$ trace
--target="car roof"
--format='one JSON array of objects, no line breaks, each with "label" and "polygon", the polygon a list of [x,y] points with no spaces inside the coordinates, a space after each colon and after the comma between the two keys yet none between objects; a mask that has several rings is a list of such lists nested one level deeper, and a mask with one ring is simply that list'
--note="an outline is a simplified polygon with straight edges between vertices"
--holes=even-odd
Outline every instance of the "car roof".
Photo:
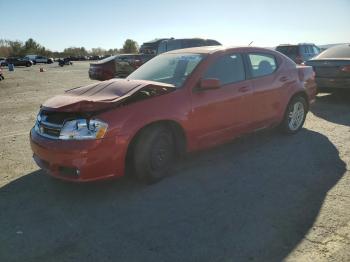
[{"label": "car roof", "polygon": [[300,43],[296,44],[281,44],[276,47],[290,46],[294,46],[309,45],[316,45],[313,43]]},{"label": "car roof", "polygon": [[273,50],[265,48],[258,47],[244,46],[224,46],[218,45],[216,46],[205,46],[189,48],[173,50],[165,53],[163,54],[168,54],[189,53],[208,54],[212,54],[218,52],[235,51],[269,51],[273,52]]},{"label": "car roof", "polygon": [[154,44],[161,41],[166,40],[172,39],[170,38],[158,38],[157,40],[157,38],[143,43],[144,44]]}]

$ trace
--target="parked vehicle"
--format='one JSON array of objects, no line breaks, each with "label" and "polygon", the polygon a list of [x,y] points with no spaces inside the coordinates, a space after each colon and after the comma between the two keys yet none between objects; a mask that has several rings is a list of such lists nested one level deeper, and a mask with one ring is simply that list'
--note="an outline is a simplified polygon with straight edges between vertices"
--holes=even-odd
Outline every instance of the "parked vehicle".
[{"label": "parked vehicle", "polygon": [[101,56],[95,55],[91,56],[90,55],[89,60],[100,60],[101,58]]},{"label": "parked vehicle", "polygon": [[66,58],[62,59],[59,59],[58,62],[59,66],[63,67],[65,65],[73,65],[73,64],[70,60],[70,58]]},{"label": "parked vehicle", "polygon": [[245,47],[237,48],[218,47],[195,48],[173,51],[157,56],[132,73],[127,79],[116,79],[68,90],[62,95],[56,96],[43,103],[34,126],[30,134],[30,141],[35,160],[40,167],[48,171],[52,176],[73,181],[89,181],[124,176],[126,164],[141,180],[156,181],[168,173],[179,155],[223,143],[243,134],[278,125],[285,133],[292,134],[297,133],[302,127],[310,105],[315,99],[316,88],[314,80],[312,66],[298,66],[280,53],[262,48]]},{"label": "parked vehicle", "polygon": [[332,47],[326,50],[314,58],[306,62],[306,65],[312,66],[315,72],[316,76],[316,82],[318,91],[323,92],[329,92],[342,89],[350,89],[350,44],[344,44]]},{"label": "parked vehicle", "polygon": [[146,53],[153,54],[157,55],[162,53],[178,49],[188,48],[193,47],[208,46],[221,45],[218,41],[210,39],[193,38],[185,39],[177,39],[171,38],[169,39],[160,39],[149,42],[147,42],[141,45],[140,49],[140,53]]},{"label": "parked vehicle", "polygon": [[295,63],[300,64],[304,62],[309,60],[320,53],[320,49],[314,44],[310,43],[311,44],[303,43],[302,44],[292,45],[286,44],[288,45],[280,45],[276,47],[276,51],[278,51],[282,53],[292,59]]},{"label": "parked vehicle", "polygon": [[139,52],[145,54],[151,54],[156,55],[157,53],[158,47],[163,40],[167,40],[171,38],[159,38],[161,39],[156,39],[146,42],[143,43],[140,47]]},{"label": "parked vehicle", "polygon": [[35,60],[32,62],[39,63],[44,63],[49,64],[53,63],[53,60],[44,56],[36,56]]},{"label": "parked vehicle", "polygon": [[5,79],[3,75],[1,65],[0,67],[0,81],[4,80]]},{"label": "parked vehicle", "polygon": [[7,58],[1,57],[0,58],[0,66],[7,66],[6,59]]},{"label": "parked vehicle", "polygon": [[33,65],[33,62],[27,58],[11,57],[9,58],[7,58],[6,61],[7,64],[13,64],[15,66],[24,66],[29,67]]},{"label": "parked vehicle", "polygon": [[39,63],[45,63],[50,64],[54,62],[52,58],[48,58],[44,56],[36,55],[28,55],[24,57],[27,58],[29,60],[33,61],[34,64]]},{"label": "parked vehicle", "polygon": [[111,56],[99,61],[90,64],[89,73],[89,78],[96,80],[107,80],[115,77],[124,78],[128,76],[132,72],[144,63],[154,57],[154,55],[144,54],[120,54],[122,55]]},{"label": "parked vehicle", "polygon": [[29,60],[33,61],[34,64],[35,62],[35,58],[36,60],[37,55],[26,55],[25,58]]}]

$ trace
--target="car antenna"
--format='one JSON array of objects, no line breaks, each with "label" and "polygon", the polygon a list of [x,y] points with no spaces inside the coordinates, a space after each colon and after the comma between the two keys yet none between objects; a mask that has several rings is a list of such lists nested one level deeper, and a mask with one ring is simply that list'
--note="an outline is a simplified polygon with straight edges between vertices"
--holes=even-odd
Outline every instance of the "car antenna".
[{"label": "car antenna", "polygon": [[255,41],[251,41],[248,46],[252,46],[250,45]]}]

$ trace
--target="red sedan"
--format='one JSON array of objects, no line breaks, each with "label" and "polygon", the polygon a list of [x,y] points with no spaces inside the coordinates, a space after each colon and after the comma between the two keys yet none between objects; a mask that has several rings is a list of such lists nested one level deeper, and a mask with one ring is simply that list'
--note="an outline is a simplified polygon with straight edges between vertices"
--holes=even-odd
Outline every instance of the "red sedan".
[{"label": "red sedan", "polygon": [[247,47],[227,48],[218,46],[177,50],[159,55],[140,67],[126,79],[115,79],[83,87],[67,90],[64,94],[51,98],[42,105],[35,124],[29,135],[34,158],[38,165],[54,177],[74,181],[89,181],[124,176],[127,162],[134,174],[141,179],[154,182],[169,173],[172,165],[181,154],[206,148],[223,143],[243,134],[270,127],[279,126],[285,133],[293,134],[301,130],[310,105],[315,99],[316,88],[312,68],[307,66],[297,66],[292,60],[277,52],[261,48]]}]

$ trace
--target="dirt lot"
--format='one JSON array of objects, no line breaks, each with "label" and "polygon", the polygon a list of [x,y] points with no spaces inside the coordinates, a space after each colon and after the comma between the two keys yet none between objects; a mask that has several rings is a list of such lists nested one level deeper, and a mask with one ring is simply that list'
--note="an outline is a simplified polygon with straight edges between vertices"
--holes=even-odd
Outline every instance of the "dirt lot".
[{"label": "dirt lot", "polygon": [[174,175],[152,186],[145,186],[126,179],[82,185],[66,183],[47,177],[33,163],[28,141],[28,135],[41,102],[65,89],[91,83],[87,75],[88,63],[78,62],[72,66],[60,68],[56,65],[43,65],[47,72],[39,72],[40,64],[29,68],[18,68],[12,73],[5,71],[6,80],[0,84],[0,261],[282,261],[350,261],[350,130],[350,95],[320,95],[308,116],[304,129],[296,136],[284,136],[273,130],[251,135],[205,152],[193,155],[181,163]]}]

